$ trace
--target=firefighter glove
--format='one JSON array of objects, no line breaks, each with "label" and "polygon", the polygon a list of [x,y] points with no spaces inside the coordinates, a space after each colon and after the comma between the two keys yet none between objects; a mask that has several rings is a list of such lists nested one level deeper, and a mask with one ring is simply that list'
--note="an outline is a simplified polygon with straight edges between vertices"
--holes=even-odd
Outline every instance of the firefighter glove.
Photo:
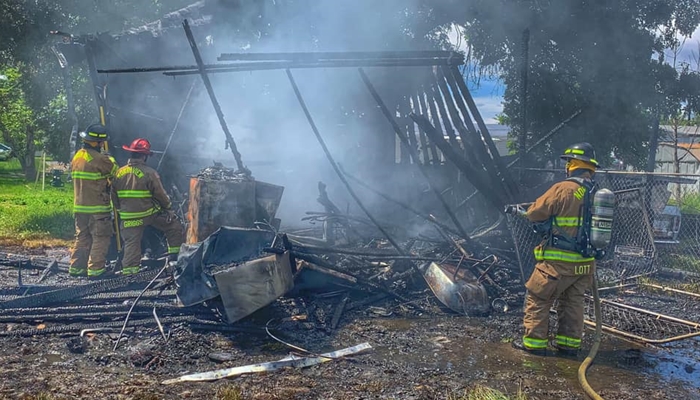
[{"label": "firefighter glove", "polygon": [[606,254],[606,251],[604,250],[596,250],[594,255],[594,259],[596,260],[600,260],[604,258]]}]

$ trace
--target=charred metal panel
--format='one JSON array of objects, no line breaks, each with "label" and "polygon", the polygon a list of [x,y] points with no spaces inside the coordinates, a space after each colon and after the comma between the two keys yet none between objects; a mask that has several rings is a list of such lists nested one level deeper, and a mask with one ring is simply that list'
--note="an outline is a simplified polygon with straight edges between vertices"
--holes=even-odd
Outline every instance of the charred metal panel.
[{"label": "charred metal panel", "polygon": [[433,292],[441,303],[456,312],[469,315],[476,315],[486,313],[490,310],[490,303],[488,295],[484,286],[478,282],[469,272],[463,269],[457,271],[457,267],[447,264],[441,265],[433,262],[428,267],[424,275],[426,281]]},{"label": "charred metal panel", "polygon": [[274,301],[292,288],[294,284],[290,261],[289,252],[279,255],[274,255],[247,262],[241,265],[233,266],[214,275],[228,319],[229,324],[235,322],[249,315]]}]

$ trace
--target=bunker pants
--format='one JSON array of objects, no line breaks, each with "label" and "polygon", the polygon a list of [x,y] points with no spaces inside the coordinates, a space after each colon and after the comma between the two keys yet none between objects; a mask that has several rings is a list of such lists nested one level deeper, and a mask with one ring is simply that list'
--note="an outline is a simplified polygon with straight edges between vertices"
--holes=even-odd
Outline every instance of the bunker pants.
[{"label": "bunker pants", "polygon": [[105,272],[106,257],[109,250],[110,241],[114,230],[110,214],[105,213],[97,214],[75,213],[75,242],[72,251],[69,270],[69,274],[73,276],[78,276],[86,274],[89,276],[97,276]]},{"label": "bunker pants", "polygon": [[549,326],[549,313],[554,301],[558,299],[557,313],[558,317],[558,325],[555,342],[558,347],[569,349],[580,349],[583,330],[584,312],[584,293],[591,285],[595,268],[577,268],[573,263],[544,261],[536,264],[535,269],[526,284],[527,293],[525,299],[524,332],[523,343],[527,349],[545,349],[547,345]]},{"label": "bunker pants", "polygon": [[122,274],[127,275],[138,273],[140,268],[140,262],[142,255],[141,242],[145,228],[148,226],[152,226],[165,234],[168,246],[167,251],[168,255],[177,255],[183,242],[183,227],[179,220],[170,212],[163,210],[156,214],[140,219],[121,220],[121,234],[124,241],[124,256],[122,262]]}]

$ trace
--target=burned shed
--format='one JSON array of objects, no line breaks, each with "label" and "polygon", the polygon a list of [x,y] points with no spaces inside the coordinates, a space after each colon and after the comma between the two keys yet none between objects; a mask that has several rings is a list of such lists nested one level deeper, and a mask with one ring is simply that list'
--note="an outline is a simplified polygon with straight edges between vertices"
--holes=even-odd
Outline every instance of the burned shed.
[{"label": "burned shed", "polygon": [[[501,205],[511,200],[513,194],[499,156],[459,71],[464,55],[431,49],[428,42],[388,35],[396,26],[373,25],[370,36],[383,39],[368,42],[366,33],[351,38],[341,32],[357,25],[367,16],[344,4],[332,14],[341,15],[331,29],[316,27],[327,15],[313,6],[303,15],[287,15],[284,1],[234,2],[206,0],[169,14],[155,22],[117,34],[104,33],[75,37],[56,47],[64,54],[72,54],[67,64],[87,60],[98,104],[113,135],[110,149],[121,164],[127,158],[120,146],[138,137],[147,137],[159,154],[153,160],[167,185],[183,193],[188,190],[190,177],[217,161],[227,167],[236,167],[228,143],[202,80],[182,25],[184,19],[188,21],[220,107],[243,163],[257,179],[286,187],[280,215],[292,224],[315,202],[317,182],[328,182],[331,197],[345,197],[299,106],[283,69],[291,69],[308,106],[332,153],[345,172],[412,204],[435,204],[436,198],[426,194],[429,180],[470,225],[484,225],[484,207],[496,215]],[[403,218],[400,208],[388,207],[388,217]],[[294,27],[301,23],[316,26],[313,34]],[[380,5],[377,12],[386,14],[392,4]],[[424,166],[423,177],[408,164]],[[366,73],[358,74],[357,67],[366,67]],[[474,197],[475,188],[486,194]],[[375,88],[375,97],[366,83]],[[472,200],[467,208],[464,198]]]}]

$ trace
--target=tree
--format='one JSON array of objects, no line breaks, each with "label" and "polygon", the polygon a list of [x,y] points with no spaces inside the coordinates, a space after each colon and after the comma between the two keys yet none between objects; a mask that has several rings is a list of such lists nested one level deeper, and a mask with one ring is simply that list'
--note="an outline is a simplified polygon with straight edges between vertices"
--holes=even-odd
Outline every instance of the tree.
[{"label": "tree", "polygon": [[[158,0],[147,1],[121,0],[109,2],[96,2],[92,0],[81,0],[73,2],[55,2],[16,0],[0,1],[0,38],[0,70],[9,78],[0,84],[3,89],[1,108],[2,112],[2,135],[21,154],[20,161],[27,177],[33,179],[34,173],[34,146],[42,140],[46,149],[57,158],[66,161],[69,153],[67,135],[72,124],[65,110],[65,95],[60,68],[50,46],[56,39],[50,35],[50,31],[80,32],[117,31],[153,20],[168,11],[189,4],[190,0],[176,0],[165,3]],[[79,68],[74,71],[75,96],[81,127],[97,119],[92,89],[87,79],[87,71]],[[7,90],[11,83],[13,90]]]},{"label": "tree", "polygon": [[605,163],[613,153],[628,164],[642,166],[646,160],[646,145],[652,120],[656,86],[654,53],[663,51],[677,33],[689,36],[700,23],[700,8],[697,0],[615,0],[603,2],[584,0],[566,0],[551,2],[528,0],[509,1],[472,0],[469,4],[466,33],[474,55],[480,63],[498,67],[506,88],[504,98],[504,114],[512,121],[515,134],[519,133],[522,113],[520,87],[522,82],[518,65],[521,52],[522,32],[530,29],[527,99],[528,122],[526,136],[531,143],[578,109],[583,109],[584,113],[552,140],[551,145],[534,153],[539,162],[551,161],[568,143],[587,140],[595,145],[600,159]]},{"label": "tree", "polygon": [[0,132],[4,141],[13,149],[24,171],[26,180],[32,180],[36,173],[34,156],[36,141],[40,139],[41,134],[35,122],[35,115],[32,109],[27,105],[21,83],[21,74],[17,68],[5,68],[0,71]]}]

